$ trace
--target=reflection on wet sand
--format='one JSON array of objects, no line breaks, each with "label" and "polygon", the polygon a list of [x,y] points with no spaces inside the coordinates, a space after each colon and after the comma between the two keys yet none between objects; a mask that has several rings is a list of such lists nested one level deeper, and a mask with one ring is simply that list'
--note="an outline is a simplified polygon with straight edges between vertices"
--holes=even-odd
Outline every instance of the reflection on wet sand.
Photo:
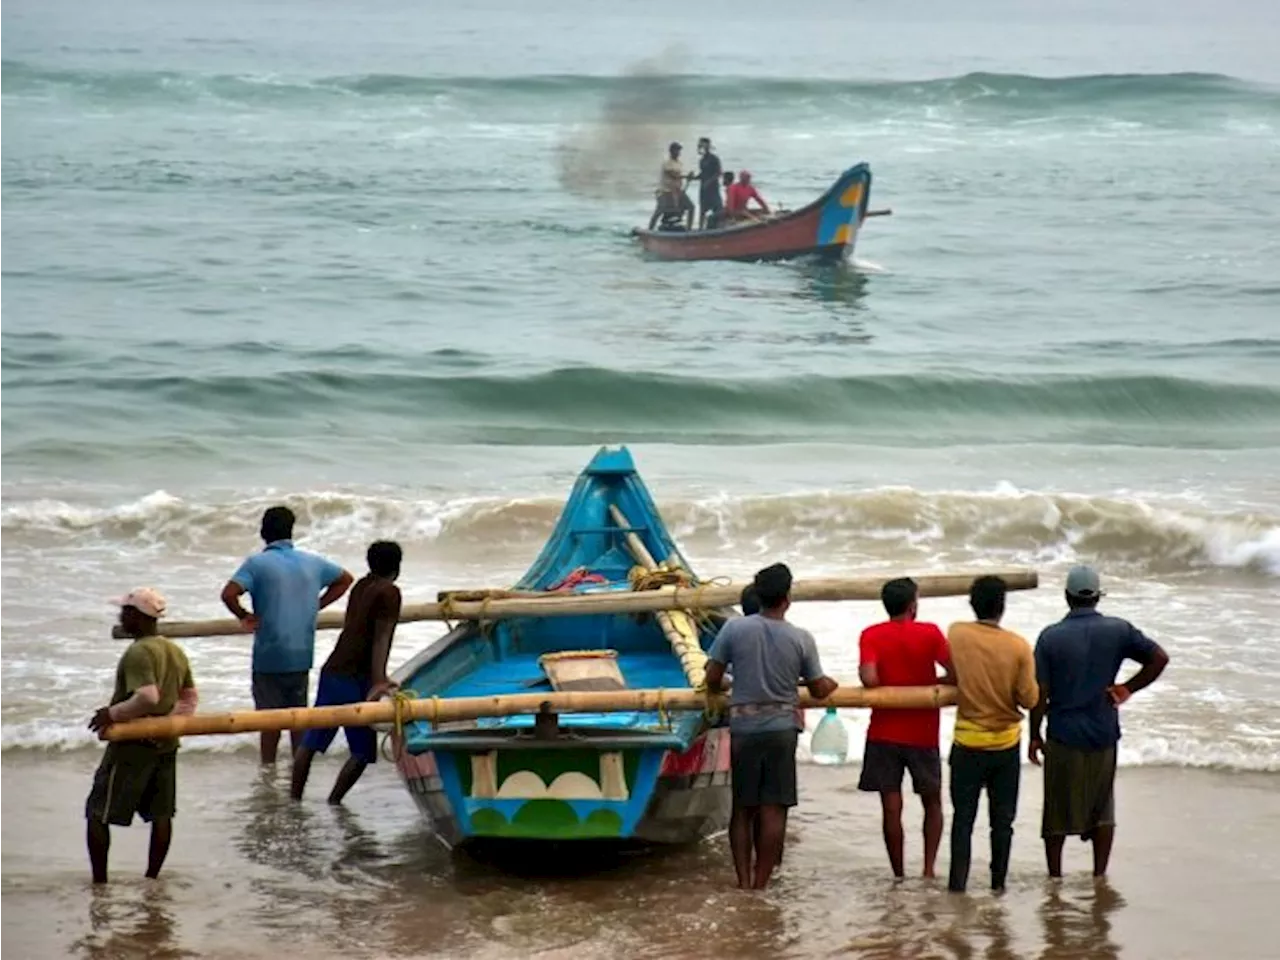
[{"label": "reflection on wet sand", "polygon": [[89,902],[88,933],[72,944],[72,951],[91,960],[116,960],[135,957],[159,960],[179,960],[197,955],[179,945],[174,914],[174,902],[166,887],[168,880],[143,880],[140,884],[130,883],[92,887]]},{"label": "reflection on wet sand", "polygon": [[1061,882],[1050,882],[1047,894],[1040,908],[1040,917],[1044,934],[1044,946],[1041,955],[1042,960],[1071,957],[1087,957],[1091,960],[1117,960],[1121,949],[1111,938],[1111,914],[1125,906],[1125,898],[1104,879],[1083,881],[1072,881],[1068,886]]}]

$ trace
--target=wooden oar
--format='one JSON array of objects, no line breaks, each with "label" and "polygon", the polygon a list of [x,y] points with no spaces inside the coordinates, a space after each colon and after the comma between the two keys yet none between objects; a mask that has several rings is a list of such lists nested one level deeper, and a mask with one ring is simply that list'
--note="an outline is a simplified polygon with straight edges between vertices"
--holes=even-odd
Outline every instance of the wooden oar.
[{"label": "wooden oar", "polygon": [[[441,602],[403,605],[399,622],[483,620],[487,621],[523,617],[578,616],[719,608],[737,604],[745,583],[731,584],[707,584],[694,587],[676,586],[636,592],[610,591],[580,594],[551,593],[503,599],[455,601],[450,594]],[[824,602],[879,599],[882,585],[903,573],[884,573],[857,577],[795,581],[791,598],[793,602],[811,601]],[[1038,584],[1038,574],[1026,568],[913,575],[921,597],[966,595],[975,577],[992,574],[1002,577],[1010,590],[1035,589]],[[237,619],[224,618],[199,621],[161,621],[158,631],[171,638],[234,635],[248,633]],[[316,629],[340,629],[343,623],[343,611],[322,611],[317,620]],[[123,638],[117,626],[112,635]]]},{"label": "wooden oar", "polygon": [[869,210],[863,215],[864,219],[872,217],[890,216],[894,212],[889,208],[882,208],[884,209]]},{"label": "wooden oar", "polygon": [[[454,722],[489,717],[536,714],[545,710],[556,713],[652,712],[705,709],[707,695],[685,688],[519,694],[443,699],[428,698],[400,701],[402,721]],[[366,726],[395,722],[397,704],[392,700],[338,706],[147,718],[108,726],[103,738],[112,741],[350,726]],[[799,695],[801,708],[856,707],[915,709],[953,705],[956,701],[955,687],[881,687],[870,689],[852,686],[839,688],[828,700],[817,701],[806,693]],[[712,697],[713,705],[723,706],[723,699]]]},{"label": "wooden oar", "polygon": [[[703,682],[707,657],[700,644],[698,625],[688,613],[682,610],[656,612],[656,619],[677,658],[691,687],[696,687]],[[628,518],[615,503],[610,506],[610,516],[619,527],[626,531],[625,541],[633,559],[649,573],[658,573],[658,565],[638,535],[634,533]]]}]

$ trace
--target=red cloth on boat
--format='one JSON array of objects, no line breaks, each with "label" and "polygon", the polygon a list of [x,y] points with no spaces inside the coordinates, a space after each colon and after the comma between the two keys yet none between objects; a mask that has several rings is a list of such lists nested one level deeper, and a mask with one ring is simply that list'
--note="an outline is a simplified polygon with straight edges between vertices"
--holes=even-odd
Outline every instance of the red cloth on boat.
[{"label": "red cloth on boat", "polygon": [[607,578],[599,574],[589,572],[583,567],[579,567],[557,583],[547,588],[547,592],[559,592],[568,591],[581,584],[588,583],[604,583],[608,582]]}]

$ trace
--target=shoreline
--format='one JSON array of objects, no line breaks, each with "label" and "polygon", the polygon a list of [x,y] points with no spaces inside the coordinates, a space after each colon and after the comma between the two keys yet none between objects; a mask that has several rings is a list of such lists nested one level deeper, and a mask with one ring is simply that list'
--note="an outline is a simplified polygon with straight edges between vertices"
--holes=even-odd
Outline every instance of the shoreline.
[{"label": "shoreline", "polygon": [[[748,958],[829,955],[873,957],[1041,957],[1265,958],[1280,946],[1267,931],[1280,869],[1272,848],[1280,830],[1280,775],[1177,768],[1127,768],[1118,776],[1118,838],[1110,878],[1097,887],[1088,873],[1088,848],[1075,842],[1067,847],[1067,877],[1057,884],[1045,878],[1038,832],[1040,777],[1025,764],[1008,891],[997,898],[984,889],[988,842],[980,812],[969,895],[948,895],[943,880],[892,883],[880,844],[878,802],[856,790],[856,767],[801,766],[801,805],[793,812],[783,868],[771,890],[762,896],[735,891],[725,840],[584,864],[567,860],[496,865],[470,852],[448,853],[433,841],[389,764],[379,764],[353,792],[346,807],[328,808],[323,797],[345,751],[318,759],[305,803],[288,802],[285,768],[264,773],[244,754],[185,754],[179,760],[179,806],[172,854],[159,881],[142,881],[147,828],[113,829],[111,884],[93,890],[83,847],[83,804],[97,754],[3,754],[3,946],[12,956],[179,957],[256,960],[285,948],[317,960],[418,956],[472,958],[697,956],[710,936],[726,954]],[[908,872],[919,869],[919,808],[907,797]],[[938,868],[945,873],[949,846],[945,838]]]}]

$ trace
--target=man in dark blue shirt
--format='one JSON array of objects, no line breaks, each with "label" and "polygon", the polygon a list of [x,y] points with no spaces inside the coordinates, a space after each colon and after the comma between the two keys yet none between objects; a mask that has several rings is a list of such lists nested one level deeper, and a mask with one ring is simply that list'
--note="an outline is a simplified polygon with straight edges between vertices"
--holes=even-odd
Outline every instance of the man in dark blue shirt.
[{"label": "man in dark blue shirt", "polygon": [[[1159,677],[1170,659],[1163,649],[1126,620],[1100,614],[1096,608],[1103,594],[1097,572],[1089,566],[1072,567],[1066,581],[1067,617],[1043,630],[1034,649],[1040,700],[1031,715],[1030,761],[1039,766],[1044,754],[1044,801],[1042,832],[1050,877],[1061,877],[1065,837],[1076,834],[1093,843],[1093,875],[1101,878],[1106,872],[1114,837],[1114,789],[1117,744],[1120,738],[1119,707]],[[1133,677],[1121,684],[1114,682],[1123,660],[1133,660],[1143,666]],[[1046,712],[1049,720],[1047,745],[1040,734]]]}]

